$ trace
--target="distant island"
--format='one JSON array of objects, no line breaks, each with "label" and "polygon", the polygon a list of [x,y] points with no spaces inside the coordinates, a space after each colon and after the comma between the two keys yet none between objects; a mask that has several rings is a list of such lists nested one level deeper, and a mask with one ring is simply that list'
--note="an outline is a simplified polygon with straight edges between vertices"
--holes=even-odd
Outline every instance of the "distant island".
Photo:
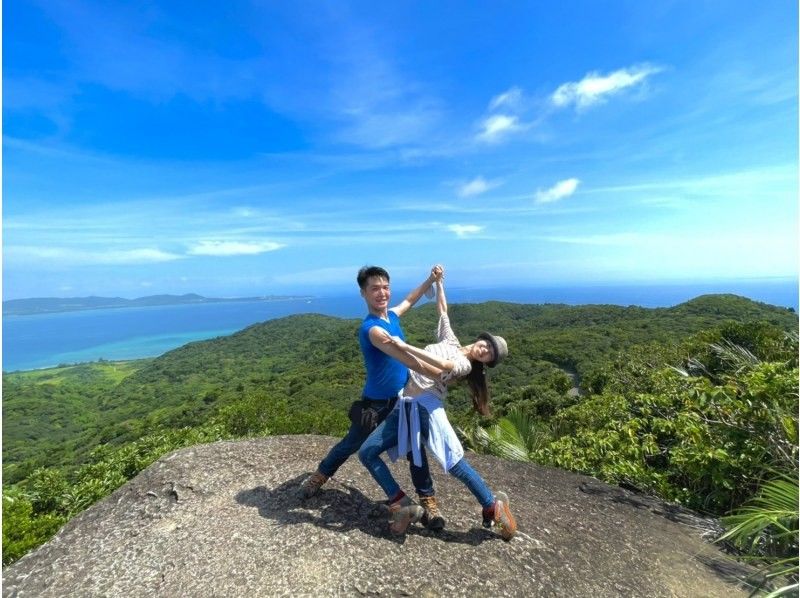
[{"label": "distant island", "polygon": [[67,298],[28,298],[3,301],[3,315],[29,315],[75,311],[103,309],[141,307],[208,303],[237,302],[307,300],[314,298],[310,296],[294,296],[272,295],[255,297],[233,298],[209,298],[196,294],[185,294],[183,295],[155,295],[131,299],[116,297],[99,297],[95,296]]}]

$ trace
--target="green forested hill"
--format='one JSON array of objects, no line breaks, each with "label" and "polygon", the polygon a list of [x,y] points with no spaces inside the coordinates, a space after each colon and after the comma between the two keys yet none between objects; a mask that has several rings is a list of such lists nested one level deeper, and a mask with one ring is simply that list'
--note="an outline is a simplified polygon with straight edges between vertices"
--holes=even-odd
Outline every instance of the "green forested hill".
[{"label": "green forested hill", "polygon": [[149,360],[123,362],[103,362],[17,373],[3,376],[3,464],[16,464],[34,455],[39,455],[41,464],[71,462],[76,458],[69,447],[88,430],[94,430],[103,426],[103,402],[125,378],[138,369],[145,366]]},{"label": "green forested hill", "polygon": [[[524,305],[496,302],[450,306],[453,327],[464,344],[484,330],[507,337],[510,355],[491,375],[493,418],[484,420],[472,413],[464,390],[456,387],[448,397],[448,418],[464,430],[469,447],[591,474],[608,481],[635,485],[665,498],[723,514],[754,495],[764,477],[777,471],[796,486],[797,416],[797,318],[795,312],[730,295],[703,296],[669,309],[609,306]],[[50,538],[65,521],[120,486],[160,456],[179,447],[225,438],[294,433],[342,434],[347,428],[347,405],[359,397],[364,375],[356,334],[359,322],[317,315],[299,315],[254,325],[230,336],[190,344],[153,359],[119,363],[104,362],[3,375],[3,561],[9,563]],[[433,304],[412,310],[403,319],[408,341],[421,346],[433,341],[437,317]],[[775,554],[796,554],[796,534],[782,544]],[[567,391],[580,379],[583,396]]]},{"label": "green forested hill", "polygon": [[[97,444],[129,442],[154,429],[196,426],[213,416],[224,417],[233,427],[247,409],[260,411],[264,428],[274,433],[302,432],[337,432],[346,426],[346,406],[359,396],[364,374],[356,334],[359,321],[316,315],[298,315],[254,325],[230,336],[185,345],[158,358],[120,365],[96,364],[4,375],[4,471],[11,481],[19,479],[36,466],[67,465],[82,461]],[[508,338],[510,358],[492,374],[493,393],[500,404],[534,384],[545,384],[560,390],[567,385],[556,366],[569,368],[585,380],[615,357],[617,352],[635,345],[657,342],[674,344],[685,337],[727,321],[768,321],[785,330],[798,327],[795,313],[732,295],[703,296],[672,308],[654,309],[600,305],[528,305],[497,302],[451,305],[452,325],[464,344],[485,329]],[[422,346],[432,341],[437,317],[433,304],[411,310],[403,319],[409,341]],[[460,392],[452,395],[456,410],[467,405]]]}]

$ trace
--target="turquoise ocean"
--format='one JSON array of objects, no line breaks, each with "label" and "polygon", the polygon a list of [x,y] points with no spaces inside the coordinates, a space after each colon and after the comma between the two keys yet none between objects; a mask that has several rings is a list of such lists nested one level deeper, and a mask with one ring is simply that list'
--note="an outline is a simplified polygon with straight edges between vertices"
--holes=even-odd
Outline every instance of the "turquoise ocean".
[{"label": "turquoise ocean", "polygon": [[[361,318],[364,313],[364,300],[356,292],[347,296],[275,301],[232,302],[150,307],[94,310],[20,316],[4,316],[3,321],[2,371],[26,370],[99,360],[122,360],[157,356],[187,343],[230,334],[255,323],[300,313],[316,313],[345,318]],[[767,303],[798,310],[798,284],[796,280],[767,280],[676,284],[632,285],[606,285],[566,287],[472,289],[466,288],[447,289],[450,303],[477,303],[491,300],[537,304],[542,303],[636,305],[646,307],[669,307],[706,293],[732,293]]]}]

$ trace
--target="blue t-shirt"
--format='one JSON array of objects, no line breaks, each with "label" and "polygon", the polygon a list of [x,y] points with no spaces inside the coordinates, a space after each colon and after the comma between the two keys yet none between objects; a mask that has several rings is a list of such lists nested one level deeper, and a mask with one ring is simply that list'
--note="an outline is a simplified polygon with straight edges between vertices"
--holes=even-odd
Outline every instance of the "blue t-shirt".
[{"label": "blue t-shirt", "polygon": [[390,310],[388,314],[389,322],[369,313],[364,319],[359,330],[359,341],[364,359],[366,371],[366,379],[363,394],[366,398],[377,400],[387,400],[395,397],[404,386],[408,376],[408,370],[405,365],[376,348],[369,339],[369,330],[374,326],[379,326],[393,336],[397,336],[405,340],[398,315]]}]

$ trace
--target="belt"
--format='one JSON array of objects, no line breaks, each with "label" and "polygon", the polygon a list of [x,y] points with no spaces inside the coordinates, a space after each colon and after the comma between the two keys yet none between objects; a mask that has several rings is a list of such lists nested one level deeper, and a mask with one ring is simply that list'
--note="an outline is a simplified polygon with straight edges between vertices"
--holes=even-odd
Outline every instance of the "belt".
[{"label": "belt", "polygon": [[383,399],[375,399],[362,395],[362,401],[369,404],[368,406],[373,407],[383,407],[391,402],[392,403],[397,400],[397,395]]}]

